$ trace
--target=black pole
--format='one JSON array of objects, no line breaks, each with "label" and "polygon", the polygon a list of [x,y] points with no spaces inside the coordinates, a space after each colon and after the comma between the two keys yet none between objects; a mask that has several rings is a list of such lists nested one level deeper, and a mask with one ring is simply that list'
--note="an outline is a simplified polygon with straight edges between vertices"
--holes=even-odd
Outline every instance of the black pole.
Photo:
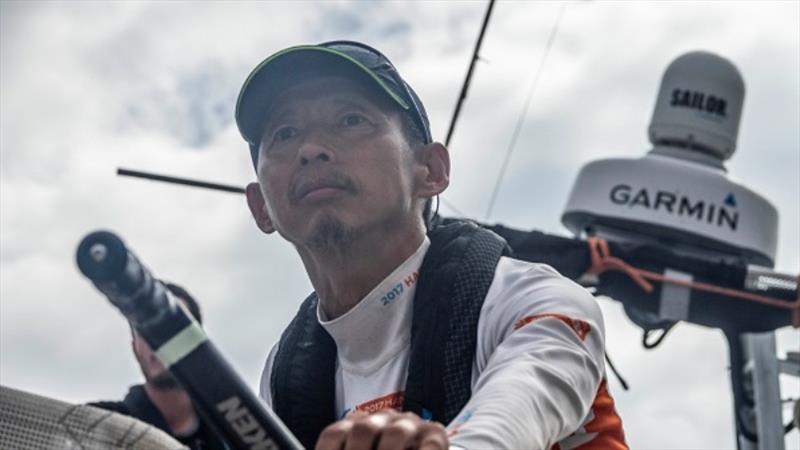
[{"label": "black pole", "polygon": [[445,142],[445,146],[449,146],[461,108],[463,101],[466,97],[468,89],[474,69],[476,63],[479,58],[479,52],[482,42],[489,20],[495,1],[496,0],[490,0],[482,25],[474,50],[469,68],[459,96],[455,110],[449,126],[449,128]]},{"label": "black pole", "polygon": [[276,414],[259,400],[229,364],[196,321],[167,294],[167,290],[113,232],[97,231],[84,237],[76,252],[76,260],[80,270],[128,320],[136,330],[154,350],[157,357],[181,383],[201,415],[209,420],[209,425],[236,449],[289,450],[301,450],[302,446]]},{"label": "black pole", "polygon": [[204,188],[242,194],[246,192],[244,189],[240,187],[202,181],[170,176],[161,175],[145,172],[126,169],[122,168],[117,168],[117,174],[123,176],[128,176],[141,178],[171,183]]},{"label": "black pole", "polygon": [[758,442],[758,438],[755,421],[755,401],[752,383],[752,378],[748,378],[745,374],[745,365],[747,361],[743,341],[743,335],[735,331],[724,330],[729,349],[731,388],[733,395],[733,404],[736,440],[737,450],[743,450],[743,448],[755,448]]}]

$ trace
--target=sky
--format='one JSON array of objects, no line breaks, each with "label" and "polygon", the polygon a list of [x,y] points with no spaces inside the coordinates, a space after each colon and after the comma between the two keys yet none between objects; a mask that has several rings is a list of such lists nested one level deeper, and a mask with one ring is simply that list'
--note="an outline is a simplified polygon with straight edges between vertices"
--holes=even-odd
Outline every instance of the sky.
[{"label": "sky", "polygon": [[[255,178],[247,149],[233,122],[234,101],[247,74],[267,55],[291,45],[346,38],[367,42],[387,54],[426,104],[435,140],[444,139],[487,3],[475,1],[304,2],[49,2],[1,0],[0,5],[0,384],[72,402],[122,398],[128,386],[141,381],[124,319],[78,272],[73,257],[80,238],[94,229],[114,229],[157,276],[185,286],[203,305],[206,331],[250,386],[255,388],[267,352],[311,288],[295,250],[278,237],[261,235],[251,218],[243,196],[118,177],[115,169],[122,167],[242,186]],[[440,213],[567,235],[559,220],[574,179],[583,164],[607,157],[639,158],[651,148],[646,135],[661,75],[671,60],[688,51],[707,50],[730,59],[742,73],[747,89],[737,151],[726,164],[730,178],[769,199],[780,213],[776,268],[789,273],[800,272],[800,3],[795,1],[527,2],[501,1],[496,5],[473,80],[451,145],[452,181]],[[735,447],[726,342],[720,331],[681,323],[655,351],[641,348],[640,333],[615,301],[602,297],[609,355],[632,387],[626,393],[612,376],[610,383],[632,449],[714,449]],[[485,217],[490,195],[533,77],[543,65],[491,216]],[[798,330],[778,330],[778,354],[800,350]],[[783,395],[798,398],[800,380],[782,378]],[[560,27],[543,66],[545,44],[560,12]],[[797,430],[788,435],[787,448],[800,448]]]}]

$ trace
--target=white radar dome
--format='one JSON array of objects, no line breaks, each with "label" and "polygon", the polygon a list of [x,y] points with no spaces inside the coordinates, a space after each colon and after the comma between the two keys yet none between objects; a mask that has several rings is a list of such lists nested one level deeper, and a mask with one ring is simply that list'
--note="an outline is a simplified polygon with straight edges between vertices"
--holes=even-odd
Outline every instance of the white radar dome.
[{"label": "white radar dome", "polygon": [[728,159],[735,150],[745,91],[744,81],[739,71],[729,60],[709,52],[695,51],[680,56],[669,65],[663,76],[649,130],[649,139],[656,146],[680,147],[712,155],[723,160]]},{"label": "white radar dome", "polygon": [[582,168],[570,194],[562,219],[565,226],[577,236],[592,235],[612,240],[655,244],[668,247],[679,253],[711,258],[728,257],[744,258],[753,264],[773,266],[777,244],[778,212],[766,198],[730,179],[722,162],[734,152],[744,94],[744,83],[739,72],[728,60],[710,53],[697,51],[682,55],[670,64],[663,77],[649,133],[655,148],[642,157],[635,159],[613,158],[591,162]]}]

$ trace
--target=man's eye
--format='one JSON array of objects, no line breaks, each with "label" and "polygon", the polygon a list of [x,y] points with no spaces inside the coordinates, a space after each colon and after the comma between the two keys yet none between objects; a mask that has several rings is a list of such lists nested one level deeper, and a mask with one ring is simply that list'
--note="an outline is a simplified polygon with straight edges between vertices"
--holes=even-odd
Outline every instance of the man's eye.
[{"label": "man's eye", "polygon": [[358,114],[346,114],[341,120],[341,125],[345,127],[349,127],[356,126],[363,124],[366,120],[364,117]]},{"label": "man's eye", "polygon": [[278,129],[273,135],[273,140],[276,142],[280,142],[285,141],[294,137],[297,135],[297,130],[293,127],[286,126]]}]

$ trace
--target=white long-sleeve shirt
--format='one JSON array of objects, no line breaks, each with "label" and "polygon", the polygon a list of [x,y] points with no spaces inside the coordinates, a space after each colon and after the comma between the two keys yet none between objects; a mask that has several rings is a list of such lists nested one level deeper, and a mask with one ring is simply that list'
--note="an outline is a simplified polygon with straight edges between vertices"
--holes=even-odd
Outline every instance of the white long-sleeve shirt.
[{"label": "white long-sleeve shirt", "polygon": [[[606,389],[604,366],[604,332],[602,315],[592,295],[548,266],[502,257],[499,261],[479,316],[476,352],[472,369],[472,396],[456,418],[446,425],[451,446],[467,449],[558,449],[563,450],[596,448],[625,449],[621,423]],[[347,313],[329,321],[320,307],[317,312],[320,323],[332,336],[337,346],[335,409],[340,418],[355,410],[373,412],[386,408],[402,408],[410,354],[410,338],[414,296],[419,269],[430,244],[427,237],[418,250],[403,263]],[[271,407],[270,376],[277,345],[272,348],[261,377],[260,396]]]}]

